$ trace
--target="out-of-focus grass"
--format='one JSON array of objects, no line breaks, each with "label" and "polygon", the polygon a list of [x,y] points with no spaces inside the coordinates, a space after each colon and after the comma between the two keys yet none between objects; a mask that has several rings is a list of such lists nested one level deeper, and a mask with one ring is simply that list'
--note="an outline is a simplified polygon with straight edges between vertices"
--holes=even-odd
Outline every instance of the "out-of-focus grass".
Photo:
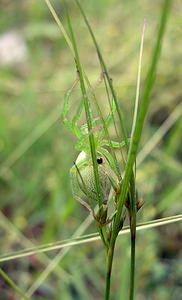
[{"label": "out-of-focus grass", "polygon": [[[3,1],[0,5],[0,28],[1,33],[14,29],[21,33],[28,47],[28,57],[25,63],[0,68],[0,97],[1,101],[0,120],[0,159],[2,166],[26,138],[30,140],[32,132],[49,118],[56,106],[62,103],[65,93],[75,78],[75,70],[71,55],[59,31],[43,1],[25,0],[18,3],[11,1]],[[38,244],[70,237],[88,214],[72,197],[69,181],[69,170],[77,154],[74,148],[75,141],[59,119],[55,120],[45,133],[32,144],[6,172],[2,173],[0,178],[1,194],[1,211],[29,239]],[[135,91],[141,26],[145,16],[147,20],[147,27],[144,50],[143,69],[143,79],[147,70],[151,51],[157,30],[156,26],[161,7],[159,2],[134,1],[92,1],[83,3],[99,42],[121,101],[127,127],[131,129],[131,120]],[[180,197],[182,188],[181,181],[181,149],[180,145],[181,119],[178,118],[145,160],[138,167],[138,187],[145,200],[145,204],[137,219],[141,221],[178,213],[181,208]],[[137,270],[136,283],[138,300],[147,299],[180,299],[181,292],[180,273],[180,265],[181,250],[180,233],[181,225],[174,224],[154,231],[138,233],[137,246]],[[144,147],[155,132],[171,114],[182,98],[180,81],[182,73],[181,59],[182,49],[180,45],[182,22],[181,18],[182,6],[179,0],[174,2],[165,38],[149,113],[142,140]],[[97,243],[76,248],[63,258],[61,265],[66,272],[63,285],[57,273],[51,274],[32,299],[61,299],[80,299],[102,299],[100,292],[102,285],[104,289],[103,250]],[[99,77],[99,66],[94,48],[81,18],[75,6],[70,2],[70,8],[79,44],[80,53],[90,80],[94,83]],[[3,264],[4,271],[24,290],[28,289],[44,268],[38,256]],[[121,260],[121,253],[124,258],[128,251],[126,238],[120,238],[116,251],[119,263],[114,264],[113,290],[116,295],[113,299],[120,299],[119,292],[123,269],[128,267]],[[1,252],[5,253],[23,247],[22,241],[11,228],[1,226]],[[1,293],[6,300],[11,296],[17,299],[15,293],[0,279]],[[99,84],[96,91],[104,108],[103,84]],[[63,8],[59,1],[54,1],[56,11],[64,18]],[[78,102],[79,90],[72,95],[73,109]]]}]

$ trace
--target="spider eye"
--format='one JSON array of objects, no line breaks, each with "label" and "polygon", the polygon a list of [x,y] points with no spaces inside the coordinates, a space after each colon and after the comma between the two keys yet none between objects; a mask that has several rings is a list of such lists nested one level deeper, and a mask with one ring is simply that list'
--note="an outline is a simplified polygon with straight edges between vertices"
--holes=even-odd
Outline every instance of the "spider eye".
[{"label": "spider eye", "polygon": [[102,164],[103,163],[103,159],[100,157],[101,158],[97,158],[97,162],[98,164]]}]

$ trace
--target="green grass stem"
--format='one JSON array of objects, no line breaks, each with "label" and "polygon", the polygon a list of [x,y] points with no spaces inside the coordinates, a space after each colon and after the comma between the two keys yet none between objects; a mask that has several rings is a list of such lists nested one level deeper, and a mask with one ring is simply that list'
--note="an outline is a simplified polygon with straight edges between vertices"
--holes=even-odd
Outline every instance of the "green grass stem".
[{"label": "green grass stem", "polygon": [[[97,192],[99,209],[99,210],[102,215],[103,209],[102,205],[101,190],[99,177],[96,150],[94,135],[92,131],[92,119],[91,110],[89,100],[87,94],[87,90],[85,84],[84,78],[84,74],[81,63],[77,47],[76,41],[73,30],[70,18],[68,13],[66,7],[65,8],[70,35],[74,51],[75,59],[76,66],[80,81],[80,86],[82,94],[85,111],[86,118],[88,129],[88,133],[90,148],[93,166],[94,175],[95,179],[96,191]],[[107,248],[107,244],[108,244],[106,231],[104,227],[100,228],[97,226],[99,232],[104,244]]]},{"label": "green grass stem", "polygon": [[78,0],[75,0],[76,4],[77,4],[89,31],[96,49],[99,60],[101,67],[101,69],[103,73],[106,77],[111,93],[116,106],[116,108],[118,115],[120,123],[121,132],[123,136],[124,137],[120,139],[122,140],[124,139],[126,146],[127,150],[128,148],[128,143],[127,134],[122,115],[118,102],[116,93],[113,86],[112,80],[109,75],[107,67],[101,53],[100,48],[98,44],[92,29],[88,20],[80,3]]},{"label": "green grass stem", "polygon": [[125,174],[121,190],[121,193],[119,201],[118,209],[116,217],[114,224],[112,238],[112,243],[113,245],[117,235],[117,228],[118,230],[121,215],[123,204],[125,200],[128,188],[128,185],[130,181],[130,177],[132,173],[132,170],[136,156],[141,135],[145,117],[148,109],[150,97],[152,89],[154,82],[157,66],[159,58],[162,41],[164,34],[169,13],[170,9],[171,0],[165,0],[163,8],[161,15],[161,18],[159,26],[158,34],[153,54],[152,61],[148,74],[146,83],[141,101],[139,114],[138,115],[137,123],[134,132],[133,137],[130,142],[130,147],[127,159],[126,169],[125,170]]},{"label": "green grass stem", "polygon": [[[170,9],[171,4],[171,0],[165,0],[161,14],[161,18],[160,20],[158,34],[154,50],[151,65],[148,74],[146,83],[141,101],[140,108],[136,125],[131,140],[130,145],[125,172],[125,174],[121,190],[121,193],[119,201],[118,208],[111,238],[111,247],[115,248],[114,247],[117,236],[123,205],[125,200],[132,171],[135,160],[141,135],[145,117],[148,109],[150,97],[155,77],[157,66],[159,59],[162,42]],[[135,259],[135,240],[136,236],[135,232],[136,224],[136,219],[134,215],[133,215],[131,227],[131,273],[130,280],[131,278],[130,287],[130,300],[134,299],[134,289]]]},{"label": "green grass stem", "polygon": [[31,299],[27,296],[26,295],[11,279],[0,267],[0,276],[2,276],[2,277],[15,291],[22,297],[23,297],[24,300],[29,300]]}]

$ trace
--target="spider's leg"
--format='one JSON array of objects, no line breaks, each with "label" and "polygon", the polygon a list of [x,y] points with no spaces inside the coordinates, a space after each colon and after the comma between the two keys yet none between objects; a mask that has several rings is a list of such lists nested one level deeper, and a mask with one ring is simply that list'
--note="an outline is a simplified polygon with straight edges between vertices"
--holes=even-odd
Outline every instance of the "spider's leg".
[{"label": "spider's leg", "polygon": [[[110,147],[111,146],[114,148],[122,148],[126,146],[125,141],[120,142],[122,143],[114,141],[103,140],[103,145]],[[129,137],[128,140],[129,141],[130,141]]]},{"label": "spider's leg", "polygon": [[67,117],[68,115],[69,110],[70,94],[70,92],[71,94],[70,89],[66,94],[64,98],[64,102],[62,115],[63,121],[65,125],[70,131],[74,132],[73,127],[71,123],[68,119]]},{"label": "spider's leg", "polygon": [[82,205],[86,208],[92,213],[93,213],[93,211],[89,205],[83,200],[79,197],[77,196],[75,196],[76,200]]},{"label": "spider's leg", "polygon": [[[77,84],[79,79],[77,78],[74,83],[72,87],[68,90],[64,98],[64,102],[62,115],[63,121],[66,127],[71,131],[78,137],[80,137],[80,132],[79,128],[77,124],[77,122],[80,116],[83,106],[84,105],[80,104],[76,114],[72,122],[70,122],[67,116],[68,116],[68,114],[70,106],[70,96],[73,90]],[[75,124],[76,122],[76,126]]]},{"label": "spider's leg", "polygon": [[[82,135],[82,132],[78,125],[78,121],[80,117],[84,107],[84,104],[83,97],[80,101],[78,108],[74,117],[73,118],[72,123],[72,127],[75,134],[79,139]],[[96,124],[96,120],[93,116],[92,111],[90,105],[89,106],[90,115],[92,124],[93,128]]]},{"label": "spider's leg", "polygon": [[107,129],[113,120],[113,115],[116,111],[116,106],[114,100],[112,100],[111,111],[107,117],[105,121],[105,122]]},{"label": "spider's leg", "polygon": [[80,129],[78,125],[78,121],[82,112],[84,105],[82,98],[81,100],[78,107],[77,111],[72,121],[72,127],[74,131],[75,134],[79,137],[80,137],[81,133]]}]

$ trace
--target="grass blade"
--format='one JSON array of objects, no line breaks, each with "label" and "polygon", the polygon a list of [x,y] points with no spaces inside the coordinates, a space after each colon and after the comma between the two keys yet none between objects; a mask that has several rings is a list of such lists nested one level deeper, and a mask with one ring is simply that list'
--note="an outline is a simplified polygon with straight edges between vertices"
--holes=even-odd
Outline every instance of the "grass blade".
[{"label": "grass blade", "polygon": [[[118,229],[120,225],[120,221],[124,202],[125,201],[131,178],[134,164],[142,131],[143,126],[145,117],[148,109],[150,96],[154,82],[155,76],[161,48],[162,40],[163,38],[170,9],[171,1],[169,0],[165,0],[163,8],[161,14],[161,18],[160,20],[158,34],[153,54],[152,58],[152,62],[149,70],[146,83],[141,101],[140,110],[138,116],[136,125],[130,142],[126,165],[124,178],[121,189],[121,193],[119,199],[118,205],[118,209],[114,223],[113,228],[111,239],[110,247],[109,251],[110,255],[108,263],[108,268],[112,268],[112,262],[115,243],[118,233]],[[109,289],[106,284],[106,293],[107,295],[105,299],[107,300],[109,299],[110,283],[109,284]],[[134,299],[134,287],[130,291],[130,300]]]},{"label": "grass blade", "polygon": [[[87,18],[81,5],[79,1],[77,0],[75,0],[76,3],[83,17],[83,18],[91,36],[96,49],[99,60],[101,67],[102,71],[105,75],[111,92],[113,99],[115,103],[120,123],[121,129],[123,136],[127,148],[128,150],[128,143],[126,130],[121,112],[117,99],[116,93],[114,89],[112,81],[108,73],[108,71],[105,62],[103,58],[98,44],[96,40],[95,36]],[[107,91],[107,86],[106,89]]]},{"label": "grass blade", "polygon": [[133,137],[130,142],[130,146],[127,161],[124,178],[121,190],[120,200],[119,201],[118,210],[115,221],[113,231],[112,240],[113,244],[115,240],[117,235],[117,230],[120,220],[123,204],[125,200],[129,182],[130,182],[130,177],[132,173],[132,170],[136,156],[141,135],[144,121],[147,111],[149,105],[149,101],[155,77],[155,75],[159,58],[162,41],[164,34],[167,21],[170,9],[171,0],[165,0],[163,8],[161,15],[160,25],[157,38],[156,43],[153,54],[152,61],[148,74],[146,83],[141,101],[139,114],[138,115],[137,123],[135,128]]},{"label": "grass blade", "polygon": [[22,297],[23,297],[24,300],[29,300],[31,299],[27,296],[26,295],[11,279],[0,267],[0,276],[2,276],[2,277],[15,291]]},{"label": "grass blade", "polygon": [[[134,175],[132,172],[131,182],[131,186],[133,191],[130,195],[130,209],[129,213],[130,223],[130,231],[131,251],[130,272],[130,299],[132,300],[134,296],[135,276],[135,262],[136,242],[136,215],[137,211],[136,204],[137,198],[136,200],[136,195],[135,180]],[[138,109],[139,103],[139,98],[140,86],[141,76],[142,60],[144,37],[146,23],[144,20],[144,24],[142,30],[141,39],[140,50],[139,59],[138,70],[137,81],[136,94],[133,121],[131,133],[131,141],[133,138],[137,122]]]}]

